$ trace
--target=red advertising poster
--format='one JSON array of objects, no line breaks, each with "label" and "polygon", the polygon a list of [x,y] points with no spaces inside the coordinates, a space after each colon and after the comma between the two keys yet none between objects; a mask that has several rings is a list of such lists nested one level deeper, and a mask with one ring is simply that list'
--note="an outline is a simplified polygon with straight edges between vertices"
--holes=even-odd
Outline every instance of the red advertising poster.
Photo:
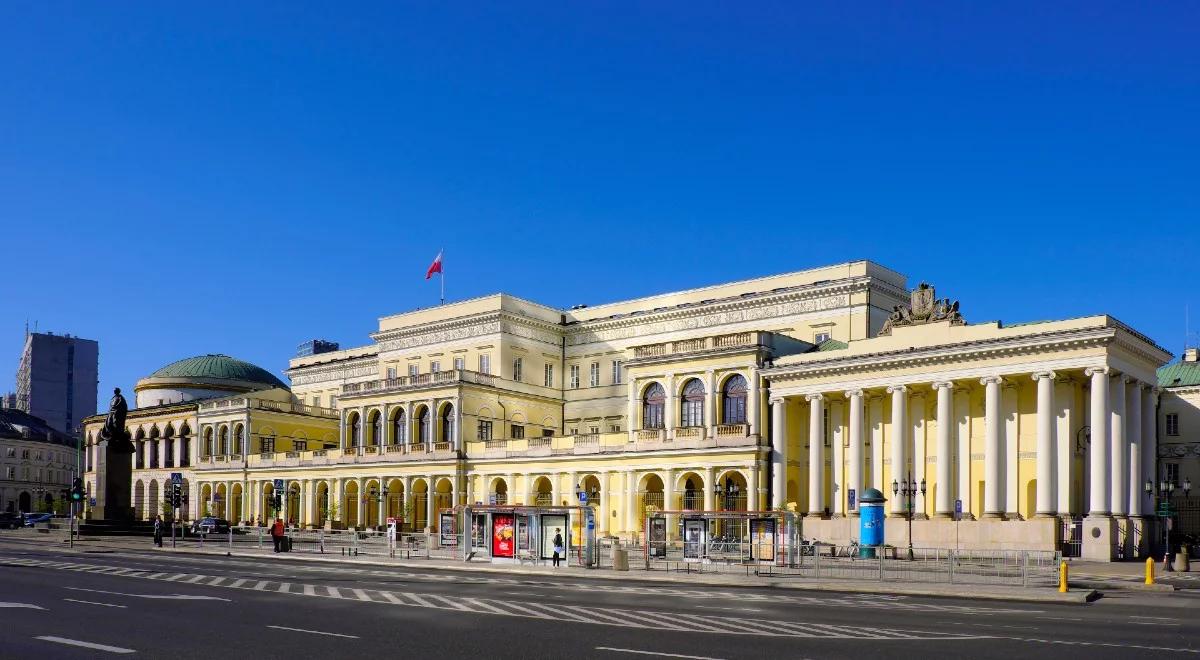
[{"label": "red advertising poster", "polygon": [[513,557],[515,541],[514,524],[514,517],[510,514],[493,514],[493,534],[492,555],[496,557]]}]

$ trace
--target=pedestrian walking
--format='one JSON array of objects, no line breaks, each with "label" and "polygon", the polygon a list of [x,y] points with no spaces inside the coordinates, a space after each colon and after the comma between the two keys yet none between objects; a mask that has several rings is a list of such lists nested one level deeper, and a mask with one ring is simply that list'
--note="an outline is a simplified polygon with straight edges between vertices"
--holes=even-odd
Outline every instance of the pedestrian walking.
[{"label": "pedestrian walking", "polygon": [[275,554],[281,552],[281,548],[285,535],[285,529],[284,524],[281,518],[277,518],[270,530]]},{"label": "pedestrian walking", "polygon": [[153,532],[154,544],[158,547],[163,547],[163,520],[161,515],[157,515],[154,521]]},{"label": "pedestrian walking", "polygon": [[555,528],[556,533],[553,540],[553,554],[552,559],[554,568],[560,565],[561,558],[564,554],[564,545],[563,538],[561,534],[561,528]]}]

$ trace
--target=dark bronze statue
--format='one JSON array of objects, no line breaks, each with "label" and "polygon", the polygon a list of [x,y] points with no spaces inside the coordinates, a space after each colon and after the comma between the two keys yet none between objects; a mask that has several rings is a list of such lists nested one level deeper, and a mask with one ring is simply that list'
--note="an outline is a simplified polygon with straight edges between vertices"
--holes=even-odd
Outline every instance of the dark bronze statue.
[{"label": "dark bronze statue", "polygon": [[100,439],[109,441],[111,449],[119,453],[133,453],[134,449],[130,436],[125,426],[128,409],[128,405],[119,388],[115,388],[113,397],[110,402],[110,409],[104,426],[100,434]]}]

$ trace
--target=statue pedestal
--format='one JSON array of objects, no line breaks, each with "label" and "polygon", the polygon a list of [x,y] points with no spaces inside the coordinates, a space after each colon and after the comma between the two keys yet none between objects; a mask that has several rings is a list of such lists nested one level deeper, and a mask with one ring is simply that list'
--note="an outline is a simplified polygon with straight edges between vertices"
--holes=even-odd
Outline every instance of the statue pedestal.
[{"label": "statue pedestal", "polygon": [[128,444],[112,440],[102,440],[97,445],[95,506],[91,507],[92,517],[99,520],[130,521],[134,520],[134,510],[132,504],[132,465],[131,454],[116,450],[114,445]]}]

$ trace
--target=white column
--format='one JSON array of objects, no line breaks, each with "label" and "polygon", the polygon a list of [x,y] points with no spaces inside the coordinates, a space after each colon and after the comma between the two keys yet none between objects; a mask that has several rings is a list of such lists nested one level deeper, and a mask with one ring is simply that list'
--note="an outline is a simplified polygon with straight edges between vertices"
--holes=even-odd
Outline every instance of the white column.
[{"label": "white column", "polygon": [[637,528],[637,518],[635,513],[637,498],[635,475],[633,470],[625,471],[625,499],[626,503],[624,527],[630,538],[634,538],[639,531]]},{"label": "white column", "polygon": [[552,488],[551,497],[552,506],[559,506],[561,503],[561,480],[563,475],[560,473],[553,473],[551,476],[551,484]]},{"label": "white column", "polygon": [[[907,388],[901,384],[886,388],[892,396],[890,439],[891,475],[894,481],[898,481],[907,477],[905,466],[905,447],[907,443],[908,428],[907,415]],[[893,515],[904,515],[905,509],[901,497],[892,496],[891,501],[891,510]],[[890,488],[885,484],[884,492],[890,492]]]},{"label": "white column", "polygon": [[956,420],[957,448],[957,499],[962,501],[962,518],[968,520],[975,519],[972,511],[973,495],[971,443],[971,423],[969,391],[966,387],[962,387],[954,389],[953,400],[954,416]]},{"label": "white column", "polygon": [[1118,374],[1111,384],[1112,389],[1110,393],[1111,404],[1110,451],[1110,508],[1113,516],[1124,516],[1128,514],[1128,471],[1129,445],[1126,430],[1126,384],[1128,380],[1124,375]]},{"label": "white column", "polygon": [[[673,470],[667,469],[663,477],[663,511],[678,509],[679,508],[674,502],[674,486],[675,476]],[[675,515],[665,515],[668,537],[674,537],[674,530],[676,529],[677,519]]]},{"label": "white column", "polygon": [[772,427],[771,431],[773,472],[772,495],[772,509],[778,509],[786,506],[787,468],[787,457],[786,408],[784,398],[770,400],[772,419]]},{"label": "white column", "polygon": [[1033,373],[1032,378],[1037,383],[1036,472],[1036,515],[1041,516],[1056,516],[1056,498],[1057,486],[1055,422],[1056,412],[1054,392],[1056,375],[1052,371]]},{"label": "white column", "polygon": [[437,479],[431,475],[428,480],[427,501],[427,526],[437,530],[436,510],[436,483]]},{"label": "white column", "polygon": [[715,401],[717,394],[715,390],[714,370],[707,370],[705,373],[704,383],[706,387],[704,405],[704,424],[706,431],[705,438],[715,438],[715,431],[717,408]]},{"label": "white column", "polygon": [[711,511],[715,510],[715,494],[714,489],[716,485],[715,482],[714,468],[710,466],[703,469],[704,487],[704,511]]},{"label": "white column", "polygon": [[870,427],[871,465],[871,480],[869,486],[874,487],[886,494],[890,490],[884,485],[883,469],[884,463],[883,442],[883,396],[873,395],[867,398],[867,409],[868,423]]},{"label": "white column", "polygon": [[760,433],[761,426],[759,422],[759,416],[761,415],[760,404],[761,398],[760,393],[759,372],[756,368],[751,370],[748,380],[748,407],[746,419],[748,426],[748,431],[749,435],[753,436]]},{"label": "white column", "polygon": [[849,514],[856,517],[859,513],[858,501],[861,497],[863,489],[863,444],[864,436],[863,419],[864,415],[863,402],[863,393],[861,389],[847,391],[845,395],[849,402],[848,421],[849,429],[849,463],[846,487],[855,491],[856,499],[855,506]]},{"label": "white column", "polygon": [[1090,440],[1089,449],[1090,461],[1089,478],[1090,482],[1089,515],[1096,516],[1110,516],[1109,486],[1110,472],[1110,460],[1109,427],[1111,423],[1109,407],[1110,403],[1109,388],[1109,369],[1105,367],[1093,367],[1085,371],[1091,380],[1090,405]]},{"label": "white column", "polygon": [[1058,378],[1056,382],[1055,404],[1056,414],[1056,485],[1057,513],[1064,516],[1075,514],[1082,509],[1079,503],[1072,504],[1072,477],[1075,437],[1073,429],[1079,422],[1074,404],[1074,382],[1069,378]]},{"label": "white column", "polygon": [[1142,451],[1143,473],[1134,488],[1140,495],[1144,511],[1153,511],[1153,506],[1140,484],[1148,480],[1157,484],[1157,458],[1156,413],[1155,404],[1156,392],[1154,387],[1147,385],[1141,392]]},{"label": "white column", "polygon": [[843,403],[840,398],[831,399],[828,405],[829,428],[828,434],[831,438],[831,444],[832,454],[828,476],[830,497],[832,501],[829,504],[835,517],[844,517],[847,512],[845,473],[847,435],[847,430],[843,422],[844,414],[842,409]]},{"label": "white column", "polygon": [[380,477],[379,482],[378,497],[379,499],[376,524],[380,529],[385,528],[386,522],[389,495],[385,495],[383,491],[387,484],[388,480],[386,477]]},{"label": "white column", "polygon": [[758,511],[760,507],[759,501],[758,482],[758,465],[756,461],[745,468],[747,476],[747,504],[746,506],[748,511]]},{"label": "white column", "polygon": [[926,481],[927,451],[927,444],[925,420],[926,415],[925,396],[923,392],[914,392],[910,400],[909,416],[912,440],[911,458],[912,482],[919,487],[914,498],[913,516],[917,519],[928,519],[926,501],[926,494],[920,493],[919,484]]},{"label": "white column", "polygon": [[675,393],[675,380],[673,374],[667,374],[664,380],[665,389],[664,416],[665,428],[664,433],[666,438],[673,438],[678,416],[678,398]]},{"label": "white column", "polygon": [[632,378],[628,384],[628,395],[626,421],[626,430],[628,434],[630,443],[635,440],[635,430],[640,427],[640,421],[638,418],[638,400],[636,382]]},{"label": "white column", "polygon": [[[428,412],[426,418],[427,436],[426,451],[432,451],[434,444],[437,440],[437,412],[435,399],[431,399],[426,402]],[[428,499],[432,501],[432,485]],[[433,524],[431,518],[428,524]]]},{"label": "white column", "polygon": [[935,516],[941,518],[953,517],[953,499],[954,490],[952,478],[952,447],[951,440],[955,422],[953,418],[953,383],[947,381],[933,382],[933,387],[937,393],[937,426],[936,449],[937,453],[936,476]]},{"label": "white column", "polygon": [[824,430],[824,399],[822,394],[811,394],[806,397],[810,404],[809,419],[809,453],[808,514],[813,515],[822,515],[824,510]]},{"label": "white column", "polygon": [[1130,517],[1140,517],[1144,515],[1142,488],[1144,469],[1143,443],[1141,414],[1142,402],[1141,391],[1143,387],[1141,383],[1134,381],[1126,389],[1126,425],[1129,448],[1128,457],[1128,471],[1123,496],[1128,502],[1128,513]]},{"label": "white column", "polygon": [[1000,389],[1002,380],[998,375],[981,379],[981,384],[985,385],[985,477],[984,518],[1002,518],[1005,505],[1001,496],[1001,462],[1002,458],[1000,442],[1003,426],[1003,420],[1001,412]]},{"label": "white column", "polygon": [[600,534],[606,536],[610,534],[611,530],[610,522],[613,516],[611,503],[613,502],[611,491],[611,477],[612,473],[606,471],[599,474],[600,484],[600,498],[596,512],[598,517],[597,524],[598,530]]}]

